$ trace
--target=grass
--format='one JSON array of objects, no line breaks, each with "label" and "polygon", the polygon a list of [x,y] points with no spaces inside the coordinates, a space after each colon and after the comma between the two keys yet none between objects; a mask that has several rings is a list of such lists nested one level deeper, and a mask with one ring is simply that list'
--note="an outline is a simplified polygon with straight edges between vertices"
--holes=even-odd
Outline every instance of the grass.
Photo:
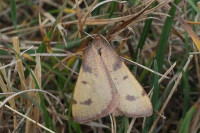
[{"label": "grass", "polygon": [[[186,2],[179,0],[161,2],[143,1],[128,1],[124,3],[111,0],[102,5],[100,1],[94,1],[90,2],[86,0],[81,2],[68,0],[60,1],[51,1],[3,0],[0,5],[0,102],[9,101],[1,108],[0,123],[0,133],[15,132],[25,133],[36,132],[53,132],[62,133],[66,132],[73,133],[102,132],[133,133],[137,132],[148,133],[162,133],[171,132],[188,133],[200,133],[200,65],[199,50],[200,46],[199,35],[199,20],[198,16],[200,11],[198,0],[189,0]],[[140,67],[131,64],[127,64],[130,69],[149,95],[150,95],[154,111],[152,116],[144,118],[129,118],[124,116],[110,117],[108,116],[90,123],[84,124],[79,124],[73,121],[72,113],[72,97],[82,59],[80,53],[92,40],[85,32],[92,34],[101,34],[107,38],[113,46],[115,46],[119,55],[134,61],[166,76],[170,77],[167,79]],[[15,96],[20,91],[22,94]],[[55,96],[59,102],[52,97]],[[116,124],[112,124],[111,119]]]}]

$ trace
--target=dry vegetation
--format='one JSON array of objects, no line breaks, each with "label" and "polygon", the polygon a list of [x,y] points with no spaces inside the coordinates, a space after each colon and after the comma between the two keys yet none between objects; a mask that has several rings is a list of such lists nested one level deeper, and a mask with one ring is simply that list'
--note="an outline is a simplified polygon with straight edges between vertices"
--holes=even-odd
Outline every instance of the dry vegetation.
[{"label": "dry vegetation", "polygon": [[[122,1],[107,0],[103,2],[95,0],[9,0],[0,0],[0,7],[0,103],[0,133],[6,133],[13,132],[26,133],[51,132],[66,133],[70,132],[85,133],[97,132],[104,133],[112,132],[123,133],[155,132],[162,133],[193,133],[200,132],[200,52],[199,29],[200,3],[196,0],[154,0],[130,0],[126,2]],[[71,99],[81,63],[81,51],[93,40],[90,36],[96,34],[100,34],[106,37],[109,42],[113,45],[121,56],[138,63],[151,69],[153,72],[128,62],[127,63],[130,69],[141,84],[151,97],[154,113],[151,117],[134,119],[121,116],[113,118],[109,116],[93,122],[82,125],[74,122],[71,116]],[[160,76],[154,72],[157,72],[166,76]]]}]

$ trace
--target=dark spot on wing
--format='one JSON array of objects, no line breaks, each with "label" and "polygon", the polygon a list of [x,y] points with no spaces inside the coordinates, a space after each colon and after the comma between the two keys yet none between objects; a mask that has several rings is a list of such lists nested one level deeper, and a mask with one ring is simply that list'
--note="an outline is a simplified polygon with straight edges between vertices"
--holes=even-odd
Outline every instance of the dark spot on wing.
[{"label": "dark spot on wing", "polygon": [[74,99],[72,99],[72,104],[77,104],[77,101]]},{"label": "dark spot on wing", "polygon": [[85,81],[81,81],[83,85],[84,83],[84,85],[88,83]]},{"label": "dark spot on wing", "polygon": [[143,97],[147,95],[145,91],[143,90],[141,94]]},{"label": "dark spot on wing", "polygon": [[101,52],[102,48],[101,48],[98,49],[98,53],[101,57],[102,51]]},{"label": "dark spot on wing", "polygon": [[127,95],[126,98],[128,101],[132,101],[136,100],[135,96]]},{"label": "dark spot on wing", "polygon": [[123,80],[127,79],[129,77],[127,75],[123,77]]},{"label": "dark spot on wing", "polygon": [[92,68],[84,62],[83,63],[83,71],[85,72],[92,73]]},{"label": "dark spot on wing", "polygon": [[116,61],[113,66],[113,70],[115,71],[121,68],[122,64],[122,60],[120,59],[116,59]]},{"label": "dark spot on wing", "polygon": [[92,101],[89,97],[89,99],[83,102],[79,102],[84,105],[89,105],[93,102]]}]

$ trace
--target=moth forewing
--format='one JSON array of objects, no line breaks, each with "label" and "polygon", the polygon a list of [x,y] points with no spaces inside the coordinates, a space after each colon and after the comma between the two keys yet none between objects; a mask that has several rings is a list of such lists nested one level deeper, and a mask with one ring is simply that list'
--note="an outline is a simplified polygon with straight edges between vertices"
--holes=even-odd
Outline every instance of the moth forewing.
[{"label": "moth forewing", "polygon": [[74,120],[80,123],[88,122],[105,116],[111,113],[125,115],[129,117],[141,117],[150,116],[153,111],[151,103],[149,98],[145,92],[142,87],[131,73],[125,64],[115,51],[101,36],[97,36],[93,43],[85,49],[84,54],[83,62],[80,71],[79,75],[74,92],[72,108],[72,113]]},{"label": "moth forewing", "polygon": [[103,61],[102,60],[98,50],[95,46],[95,40],[91,45],[86,48],[84,52],[83,60],[78,79],[75,88],[73,98],[72,109],[72,113],[74,120],[80,123],[88,122],[108,115],[114,111],[118,105],[119,101],[119,96],[117,91],[110,77],[106,67]]},{"label": "moth forewing", "polygon": [[132,117],[143,117],[152,115],[153,109],[152,110],[152,105],[149,98],[146,93],[143,89],[142,87],[131,73],[125,64],[116,52],[109,44],[109,43],[102,38],[100,38],[99,40],[98,38],[98,43],[95,43],[96,47],[101,44],[101,58],[105,65],[109,73],[110,77],[114,84],[120,96],[119,99],[119,105],[116,110],[118,114],[127,115],[125,116]]}]

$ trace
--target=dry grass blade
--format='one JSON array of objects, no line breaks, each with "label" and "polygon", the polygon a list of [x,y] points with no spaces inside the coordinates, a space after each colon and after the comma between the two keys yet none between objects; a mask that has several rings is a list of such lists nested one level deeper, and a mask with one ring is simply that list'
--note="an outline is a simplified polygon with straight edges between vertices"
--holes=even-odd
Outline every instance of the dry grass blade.
[{"label": "dry grass blade", "polygon": [[195,114],[191,123],[193,123],[191,125],[190,132],[193,133],[197,133],[200,128],[200,98],[195,104],[194,106],[196,106],[197,110]]},{"label": "dry grass blade", "polygon": [[[0,69],[0,86],[1,90],[5,93],[12,91],[11,88],[11,84],[7,77],[4,67],[1,71]],[[15,101],[16,100],[12,99],[8,101],[12,108],[15,109],[16,109]],[[15,129],[17,126],[17,118],[18,117],[14,116],[14,125],[13,125]],[[0,67],[2,67],[1,63],[0,62]],[[1,75],[2,72],[2,74],[4,77],[4,79]],[[4,80],[5,80],[7,84],[5,84]]]},{"label": "dry grass blade", "polygon": [[[182,0],[135,0],[130,1],[108,0],[101,1],[97,0],[65,0],[61,1],[51,0],[30,0],[27,2],[23,2],[16,0],[7,1],[3,0],[0,5],[0,94],[0,99],[2,103],[0,117],[0,133],[9,132],[22,132],[27,133],[34,132],[57,132],[62,133],[67,132],[71,133],[100,132],[127,133],[136,132],[149,133],[149,130],[159,132],[180,132],[186,129],[190,132],[198,131],[200,126],[199,121],[199,112],[190,113],[197,110],[196,102],[199,98],[200,80],[200,73],[199,58],[200,54],[199,29],[199,16],[200,2],[190,0],[186,1]],[[125,58],[124,62],[128,64],[135,76],[144,88],[151,100],[154,112],[152,116],[138,119],[131,119],[121,116],[114,117],[110,116],[104,117],[96,121],[83,124],[76,123],[72,117],[72,105],[74,104],[72,98],[75,86],[83,60],[82,51],[86,49],[91,43],[95,36],[100,34],[106,37],[120,56]],[[184,65],[187,61],[188,57],[194,56],[188,68],[183,70]],[[60,103],[45,92],[41,91],[46,91],[61,101]],[[15,111],[19,112],[28,118],[19,116]],[[126,89],[127,83],[121,87]],[[84,94],[85,98],[92,95]],[[14,110],[7,109],[7,105]],[[94,87],[96,92],[98,92],[97,87]],[[90,58],[95,58],[92,54]],[[100,63],[95,63],[99,67]],[[115,79],[119,79],[118,74]],[[84,95],[80,93],[80,98]],[[186,128],[184,124],[189,124]]]},{"label": "dry grass blade", "polygon": [[[41,68],[40,57],[38,56],[36,56],[36,62],[35,73],[34,71],[35,75],[35,76],[40,87],[41,89]],[[28,116],[31,118],[35,118],[33,119],[37,122],[39,122],[39,110],[35,107],[33,107],[27,115]],[[32,123],[31,122],[27,120],[26,125],[26,131],[24,132],[28,133],[31,132],[31,131],[34,127],[37,132],[37,128],[36,125],[32,125]],[[30,98],[35,99],[36,102],[39,106],[40,104],[40,99],[38,94],[37,93],[33,94],[35,93],[30,93],[29,96]],[[31,76],[29,76],[29,88],[31,89],[35,88],[35,84]],[[31,107],[32,103],[29,102],[28,105],[28,107]]]},{"label": "dry grass blade", "polygon": [[81,34],[81,38],[83,38],[83,33],[79,31],[83,31],[83,30],[81,19],[82,19],[81,15],[82,17],[79,6],[79,1],[77,0],[75,0],[76,4],[76,11],[78,18],[78,25],[79,33]]},{"label": "dry grass blade", "polygon": [[56,97],[50,93],[44,90],[34,89],[29,89],[31,90],[26,90],[18,92],[15,93],[3,100],[5,101],[1,102],[0,107],[1,108],[11,99],[18,95],[28,92],[39,92],[46,93],[52,97],[58,102],[60,102],[57,97]]},{"label": "dry grass blade", "polygon": [[194,55],[195,54],[200,54],[200,52],[193,52],[189,53]]},{"label": "dry grass blade", "polygon": [[6,65],[1,66],[3,65],[0,66],[0,71],[2,69],[6,69],[4,68],[14,65],[21,60],[16,60],[18,61],[13,61],[10,63]]},{"label": "dry grass blade", "polygon": [[[26,84],[24,83],[25,79],[24,72],[24,68],[22,62],[23,61],[18,61],[20,62],[17,62],[16,66],[18,71],[19,77],[20,75],[21,87],[22,85],[21,89],[23,90],[27,90]],[[18,37],[14,37],[13,40],[14,50],[15,48],[16,53],[18,53],[20,55],[19,40],[19,38]],[[16,61],[20,60],[20,57],[16,54],[15,55]]]},{"label": "dry grass blade", "polygon": [[151,4],[147,5],[147,7],[146,7],[140,12],[135,16],[126,21],[119,26],[114,30],[108,33],[106,37],[108,41],[112,40],[115,36],[111,36],[114,34],[120,31],[131,23],[137,18],[145,12],[155,1],[156,0],[151,0],[153,1],[149,3]]},{"label": "dry grass blade", "polygon": [[128,128],[127,133],[131,133],[131,129],[132,129],[136,119],[134,117],[131,121],[131,122]]},{"label": "dry grass blade", "polygon": [[199,52],[200,50],[200,41],[198,37],[192,29],[183,19],[179,17],[178,19],[181,24],[186,31],[188,32],[196,46]]},{"label": "dry grass blade", "polygon": [[[172,71],[173,71],[174,67],[176,66],[176,62],[163,74],[166,76]],[[160,84],[165,78],[163,75],[159,80],[158,83]],[[153,87],[148,94],[150,96],[152,96],[153,91],[154,87]]]},{"label": "dry grass blade", "polygon": [[143,68],[151,72],[163,77],[167,79],[168,79],[170,78],[165,75],[163,75],[159,73],[148,68],[142,65],[135,62],[122,57],[123,59],[134,64]]},{"label": "dry grass blade", "polygon": [[[25,120],[24,116],[20,121],[17,126],[13,131],[12,133],[13,133],[20,132],[18,131],[24,122]],[[29,107],[26,112],[25,115],[26,116],[30,113],[31,107]],[[30,121],[29,120],[29,122],[30,122]]]},{"label": "dry grass blade", "polygon": [[[35,124],[42,128],[51,133],[55,133],[55,132],[49,129],[42,125],[43,124],[38,123],[25,115],[24,115],[16,110],[15,110],[9,106],[7,105],[5,105],[5,107],[17,114],[25,118]],[[1,105],[4,103],[0,102],[0,106]]]},{"label": "dry grass blade", "polygon": [[[174,92],[177,88],[178,84],[179,84],[182,77],[182,73],[180,73],[171,91],[167,98],[164,102],[164,103],[161,108],[159,112],[161,114],[162,114],[167,105],[171,98]],[[158,121],[160,118],[160,116],[158,115],[154,122],[149,131],[149,133],[152,133],[155,127],[158,122]],[[193,57],[193,55],[190,55],[183,69],[184,73],[185,72],[189,65],[189,64]]]}]

